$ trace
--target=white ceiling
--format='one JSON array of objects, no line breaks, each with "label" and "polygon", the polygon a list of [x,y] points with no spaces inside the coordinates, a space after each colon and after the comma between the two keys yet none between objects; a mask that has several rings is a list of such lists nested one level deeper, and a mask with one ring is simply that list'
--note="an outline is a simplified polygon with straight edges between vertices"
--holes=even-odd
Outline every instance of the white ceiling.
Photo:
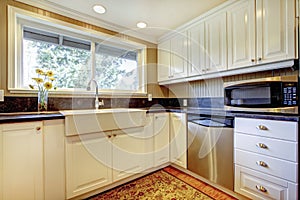
[{"label": "white ceiling", "polygon": [[[160,37],[168,31],[173,29],[187,22],[218,5],[228,0],[38,0],[30,0],[33,2],[43,3],[44,8],[48,6],[53,9],[57,8],[57,10],[64,11],[67,13],[75,13],[79,16],[81,16],[94,22],[97,21],[97,25],[102,24],[104,28],[109,28],[118,31],[124,32],[130,35],[134,35],[146,40],[154,42]],[[93,13],[92,6],[96,4],[101,4],[107,9],[106,13],[101,15],[94,12]],[[148,28],[144,29],[140,29],[136,28],[136,23],[139,21],[143,21],[148,24]]]}]

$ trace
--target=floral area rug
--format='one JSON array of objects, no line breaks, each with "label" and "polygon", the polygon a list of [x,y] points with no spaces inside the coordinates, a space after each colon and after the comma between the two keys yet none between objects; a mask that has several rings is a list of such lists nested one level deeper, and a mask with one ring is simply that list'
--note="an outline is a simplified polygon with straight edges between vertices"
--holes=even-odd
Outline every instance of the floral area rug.
[{"label": "floral area rug", "polygon": [[91,198],[90,200],[148,200],[181,200],[185,199],[206,200],[210,200],[213,199],[204,194],[198,191],[192,187],[164,171],[162,170],[156,172],[116,188]]}]

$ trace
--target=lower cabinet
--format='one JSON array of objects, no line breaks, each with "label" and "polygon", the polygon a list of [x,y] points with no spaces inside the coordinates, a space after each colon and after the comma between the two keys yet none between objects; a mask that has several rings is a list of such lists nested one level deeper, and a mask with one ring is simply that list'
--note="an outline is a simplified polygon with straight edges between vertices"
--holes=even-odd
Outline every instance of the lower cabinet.
[{"label": "lower cabinet", "polygon": [[112,144],[110,140],[106,134],[111,135],[111,133],[104,133],[100,132],[100,133],[87,134],[78,136],[66,137],[66,193],[67,199],[83,194],[106,185],[112,183]]},{"label": "lower cabinet", "polygon": [[239,193],[251,199],[274,199],[281,200],[298,199],[298,126],[298,122],[260,119],[235,117],[234,145],[235,177],[235,192]]},{"label": "lower cabinet", "polygon": [[186,114],[184,113],[170,113],[170,161],[175,164],[181,167],[186,168],[187,168],[187,128],[186,124],[187,124]]},{"label": "lower cabinet", "polygon": [[134,174],[142,172],[149,168],[148,164],[153,162],[153,157],[152,153],[153,149],[153,139],[151,135],[149,138],[148,125],[145,127],[140,127],[121,130],[95,133],[85,134],[74,136],[66,137],[66,172],[67,198],[69,199],[78,196],[120,180],[131,176]]},{"label": "lower cabinet", "polygon": [[64,159],[63,132],[64,120],[50,120],[48,121],[42,121],[4,124],[0,125],[0,176],[0,199],[7,200],[22,199],[26,200],[61,199],[65,199],[64,178]]},{"label": "lower cabinet", "polygon": [[113,151],[112,155],[113,161],[113,181],[117,181],[128,177],[132,175],[146,170],[147,166],[147,161],[148,157],[147,156],[148,148],[151,148],[152,143],[149,139],[145,137],[144,127],[140,127],[138,128],[128,129],[117,131],[113,131],[113,140],[112,138]]},{"label": "lower cabinet", "polygon": [[35,199],[37,200],[44,199],[43,166],[43,135],[42,122],[30,122],[28,123],[20,123],[4,124],[2,127],[2,142],[1,146],[3,149],[2,157],[3,161],[2,171],[3,175],[3,188],[2,199]]},{"label": "lower cabinet", "polygon": [[158,113],[154,114],[154,127],[153,131],[154,147],[154,167],[157,167],[164,164],[168,163],[170,159],[169,154],[170,154],[169,145],[169,113]]}]

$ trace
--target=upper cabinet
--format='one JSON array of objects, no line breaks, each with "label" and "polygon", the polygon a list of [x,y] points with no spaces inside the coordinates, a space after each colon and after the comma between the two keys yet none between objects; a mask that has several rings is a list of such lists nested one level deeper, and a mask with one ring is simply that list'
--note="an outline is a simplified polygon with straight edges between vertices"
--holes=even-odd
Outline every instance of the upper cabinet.
[{"label": "upper cabinet", "polygon": [[247,0],[239,3],[233,6],[227,10],[228,40],[228,69],[238,68],[253,65],[256,57],[255,44],[255,1],[251,0]]},{"label": "upper cabinet", "polygon": [[296,50],[295,45],[295,22],[296,18],[295,13],[295,0],[256,0],[256,9],[257,39],[257,56],[254,60],[259,63],[263,63],[295,58],[295,54]]},{"label": "upper cabinet", "polygon": [[186,32],[178,32],[174,37],[159,44],[158,45],[158,81],[164,81],[181,78],[187,77],[187,48],[188,44],[187,41]]},{"label": "upper cabinet", "polygon": [[[184,34],[171,35],[169,40],[165,40],[158,45],[159,49],[158,63],[158,82],[165,84],[182,81],[186,81],[232,75],[236,74],[254,72],[263,70],[259,65],[270,63],[289,60],[297,58],[297,46],[296,37],[298,29],[296,22],[296,0],[242,0],[226,2],[221,6],[203,15],[184,26],[179,31]],[[267,69],[276,69],[279,65],[275,65]],[[160,51],[164,48],[169,50],[168,53]],[[160,69],[166,65],[168,69]]]},{"label": "upper cabinet", "polygon": [[223,12],[222,13],[218,13],[212,16],[211,16],[205,20],[205,49],[207,54],[206,59],[207,57],[205,64],[205,73],[209,73],[214,72],[225,70],[227,69],[227,43],[226,20],[226,14],[227,13]]},{"label": "upper cabinet", "polygon": [[295,44],[295,2],[292,0],[244,0],[229,8],[227,12],[228,38],[228,69],[240,68],[242,67],[273,62],[278,61],[295,58],[296,47]]},{"label": "upper cabinet", "polygon": [[189,76],[193,76],[198,75],[204,73],[206,69],[205,66],[205,62],[206,58],[204,57],[208,54],[206,54],[205,45],[205,39],[204,22],[200,22],[195,25],[187,30],[188,42],[188,50],[189,48],[188,57],[189,62],[188,65],[188,72]]}]

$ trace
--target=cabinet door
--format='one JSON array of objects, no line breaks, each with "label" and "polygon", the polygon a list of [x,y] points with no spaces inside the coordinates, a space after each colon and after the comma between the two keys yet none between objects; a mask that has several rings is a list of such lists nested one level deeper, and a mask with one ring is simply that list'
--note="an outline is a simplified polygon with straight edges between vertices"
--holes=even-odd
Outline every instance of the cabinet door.
[{"label": "cabinet door", "polygon": [[170,79],[182,78],[187,76],[187,37],[185,32],[183,33],[179,32],[176,36],[171,39],[171,70]]},{"label": "cabinet door", "polygon": [[65,135],[64,130],[64,119],[58,119],[56,120],[49,120],[43,121],[44,137],[44,173],[45,195],[45,200],[58,200],[65,199],[65,159],[64,152],[65,154],[64,145],[64,139]]},{"label": "cabinet door", "polygon": [[158,114],[154,114],[154,166],[156,167],[169,162],[169,114],[167,113],[156,113]]},{"label": "cabinet door", "polygon": [[182,113],[171,113],[170,116],[170,128],[171,126],[170,135],[170,158],[171,162],[176,164],[181,167],[186,168],[187,166],[187,139],[186,114]]},{"label": "cabinet door", "polygon": [[200,23],[196,25],[188,30],[188,35],[189,41],[188,45],[189,50],[188,53],[189,57],[188,62],[189,60],[188,67],[188,75],[190,76],[194,76],[199,75],[203,73],[205,69],[205,57],[206,53],[205,49],[204,36],[205,31],[204,30],[204,24],[205,23],[201,22]]},{"label": "cabinet door", "polygon": [[245,0],[235,5],[227,10],[228,37],[228,69],[232,69],[237,68],[248,66],[255,64],[255,60],[256,56],[255,54],[256,50],[255,41],[255,1],[251,0]]},{"label": "cabinet door", "polygon": [[257,0],[257,17],[256,15],[257,23],[257,59],[258,63],[270,62],[282,60],[287,59],[295,58],[295,18],[296,20],[295,11],[295,0]]},{"label": "cabinet door", "polygon": [[147,135],[144,131],[144,127],[140,127],[138,128],[126,129],[118,131],[113,131],[113,169],[113,181],[117,181],[125,178],[137,173],[141,172],[145,170],[147,166],[147,158],[148,148],[151,147],[152,143],[149,143],[150,141]]},{"label": "cabinet door", "polygon": [[67,197],[68,199],[85,193],[109,184],[112,183],[112,172],[111,168],[112,164],[112,160],[111,143],[104,133],[94,133],[91,134],[69,137],[66,138],[66,181]]},{"label": "cabinet door", "polygon": [[32,122],[28,123],[6,124],[3,125],[2,139],[3,161],[3,199],[12,199],[37,200],[44,199],[43,165],[43,137],[42,122]]},{"label": "cabinet door", "polygon": [[227,68],[227,41],[226,20],[226,14],[227,13],[224,12],[213,15],[205,21],[205,41],[206,45],[205,45],[207,53],[208,53],[208,59],[206,59],[206,73],[208,73],[226,70]]},{"label": "cabinet door", "polygon": [[157,73],[158,78],[158,82],[163,81],[165,81],[169,79],[170,73],[171,55],[170,50],[171,52],[170,39],[159,44],[158,45],[158,69]]}]

